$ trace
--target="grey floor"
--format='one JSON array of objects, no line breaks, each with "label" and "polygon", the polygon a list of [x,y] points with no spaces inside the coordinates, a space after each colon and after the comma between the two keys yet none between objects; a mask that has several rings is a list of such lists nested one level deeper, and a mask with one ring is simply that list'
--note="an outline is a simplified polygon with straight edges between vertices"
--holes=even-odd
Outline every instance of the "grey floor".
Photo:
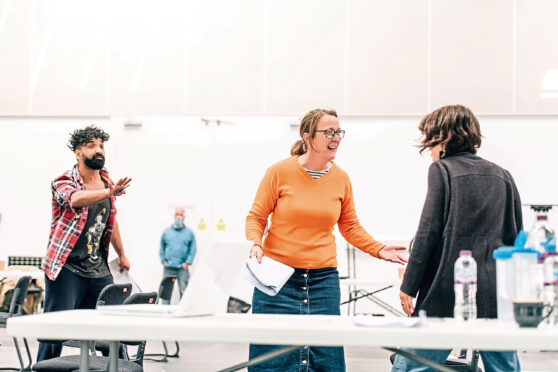
[{"label": "grey floor", "polygon": [[[150,372],[180,371],[189,372],[200,372],[217,371],[245,361],[247,357],[248,349],[248,344],[228,344],[220,343],[216,344],[196,343],[180,343],[180,358],[170,359],[168,363],[161,363],[150,361],[145,361],[144,366],[145,371]],[[389,371],[391,366],[389,360],[390,352],[377,348],[345,347],[347,371],[352,372],[362,372]],[[520,359],[523,371],[558,371],[558,352],[520,352]],[[12,339],[6,335],[5,329],[0,329],[0,367],[18,367],[18,361]],[[147,342],[147,353],[157,353],[163,350],[160,342]],[[35,359],[37,348],[37,341],[29,340],[32,355]],[[63,354],[70,354],[76,351],[66,348]]]}]

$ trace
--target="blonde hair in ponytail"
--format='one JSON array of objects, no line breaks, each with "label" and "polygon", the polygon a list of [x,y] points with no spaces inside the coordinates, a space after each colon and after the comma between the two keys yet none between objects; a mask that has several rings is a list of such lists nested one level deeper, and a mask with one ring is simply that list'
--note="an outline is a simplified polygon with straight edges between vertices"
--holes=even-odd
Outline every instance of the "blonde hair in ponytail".
[{"label": "blonde hair in ponytail", "polygon": [[[304,133],[309,133],[311,138],[315,138],[317,128],[317,124],[323,115],[329,115],[337,117],[338,116],[335,110],[329,109],[315,109],[308,112],[303,118],[299,126],[299,134],[302,139]],[[291,156],[299,156],[305,154],[308,150],[309,145],[301,139],[295,142],[291,148]]]}]

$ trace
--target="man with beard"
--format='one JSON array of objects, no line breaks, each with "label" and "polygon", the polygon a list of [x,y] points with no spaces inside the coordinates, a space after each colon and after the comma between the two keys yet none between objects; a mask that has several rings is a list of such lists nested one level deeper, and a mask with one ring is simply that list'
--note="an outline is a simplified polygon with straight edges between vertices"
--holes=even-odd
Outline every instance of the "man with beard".
[{"label": "man with beard", "polygon": [[[118,263],[121,270],[131,268],[124,252],[116,218],[115,196],[125,194],[124,188],[130,183],[131,178],[124,177],[114,184],[108,176],[108,171],[104,168],[105,158],[104,143],[109,139],[109,135],[101,129],[94,126],[89,126],[72,132],[68,145],[76,156],[77,164],[52,182],[52,216],[51,231],[46,255],[42,263],[45,273],[45,289],[44,312],[78,309],[93,309],[102,289],[113,282],[107,263],[109,243],[111,243],[118,256]],[[58,357],[61,353],[62,345],[40,342],[37,361]]]}]

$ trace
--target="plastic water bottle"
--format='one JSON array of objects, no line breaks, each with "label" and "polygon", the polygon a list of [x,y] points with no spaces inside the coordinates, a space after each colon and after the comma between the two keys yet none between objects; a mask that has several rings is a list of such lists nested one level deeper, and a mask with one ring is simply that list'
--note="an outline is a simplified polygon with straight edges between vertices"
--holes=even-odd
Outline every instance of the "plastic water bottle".
[{"label": "plastic water bottle", "polygon": [[546,319],[546,323],[554,325],[558,324],[558,254],[556,251],[556,246],[551,245],[546,247],[548,250],[543,264],[544,286],[544,304],[552,307],[552,313]]},{"label": "plastic water bottle", "polygon": [[546,210],[537,210],[536,214],[536,218],[532,228],[528,236],[527,241],[525,246],[528,248],[532,248],[538,251],[541,255],[541,262],[545,259],[546,254],[544,253],[548,252],[547,246],[556,246],[555,233],[553,228],[549,224],[548,220],[548,216]]},{"label": "plastic water bottle", "polygon": [[455,297],[454,318],[460,320],[466,321],[471,319],[475,319],[477,315],[476,299],[477,283],[477,266],[470,250],[461,250],[459,258],[456,261],[454,268],[454,285]]}]

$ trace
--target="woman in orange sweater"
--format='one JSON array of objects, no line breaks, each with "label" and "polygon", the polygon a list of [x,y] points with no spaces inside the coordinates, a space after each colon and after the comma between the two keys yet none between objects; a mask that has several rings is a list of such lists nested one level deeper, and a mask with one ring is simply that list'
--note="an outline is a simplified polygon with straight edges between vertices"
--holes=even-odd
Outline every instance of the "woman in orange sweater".
[{"label": "woman in orange sweater", "polygon": [[[276,296],[269,296],[255,288],[253,298],[253,313],[310,314],[340,315],[340,293],[336,254],[336,245],[333,230],[336,223],[342,235],[349,243],[374,257],[401,264],[407,261],[397,252],[406,248],[399,246],[387,246],[373,239],[359,223],[355,211],[351,185],[348,175],[333,162],[339,145],[345,133],[340,127],[336,111],[317,109],[307,113],[302,120],[299,129],[301,138],[291,148],[291,157],[274,164],[269,168],[260,184],[253,204],[246,221],[246,238],[254,243],[250,255],[261,261],[263,255],[295,268],[295,272]],[[345,371],[343,347],[306,347],[299,352],[293,352],[250,368],[249,371],[298,371],[302,368],[311,371]],[[250,359],[282,347],[267,345],[250,345]],[[262,244],[262,239],[269,214],[271,219],[268,235]]]}]

